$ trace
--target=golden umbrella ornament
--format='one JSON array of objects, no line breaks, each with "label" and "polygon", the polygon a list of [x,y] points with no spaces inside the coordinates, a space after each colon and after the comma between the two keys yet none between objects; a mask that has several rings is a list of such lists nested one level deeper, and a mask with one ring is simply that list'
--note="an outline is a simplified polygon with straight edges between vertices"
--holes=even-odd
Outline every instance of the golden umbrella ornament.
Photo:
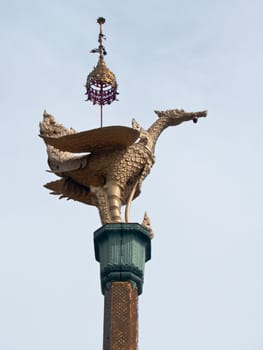
[{"label": "golden umbrella ornament", "polygon": [[114,73],[110,71],[107,67],[105,62],[104,57],[107,53],[103,45],[103,40],[105,37],[102,31],[102,26],[105,22],[104,17],[100,17],[96,20],[100,27],[100,30],[98,38],[99,45],[98,48],[91,50],[91,53],[99,53],[99,59],[97,65],[87,77],[86,88],[87,101],[91,101],[94,105],[96,104],[100,105],[100,123],[102,128],[103,120],[103,105],[110,104],[117,99],[118,92],[117,91],[117,82]]}]

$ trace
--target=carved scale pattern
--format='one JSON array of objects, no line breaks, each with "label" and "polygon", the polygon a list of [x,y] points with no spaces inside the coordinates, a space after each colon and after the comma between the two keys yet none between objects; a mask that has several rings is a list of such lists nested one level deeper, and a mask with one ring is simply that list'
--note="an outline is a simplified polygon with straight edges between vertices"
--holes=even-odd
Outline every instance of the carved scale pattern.
[{"label": "carved scale pattern", "polygon": [[[79,157],[67,152],[62,152],[47,144],[48,160],[51,170],[59,176],[63,178],[67,178],[67,182],[51,182],[45,186],[53,191],[53,193],[89,204],[97,206],[100,212],[102,224],[110,222],[121,222],[120,212],[121,206],[128,203],[139,195],[142,183],[144,179],[149,173],[155,161],[154,154],[155,145],[162,131],[168,127],[173,125],[177,125],[185,121],[194,120],[206,116],[206,111],[190,113],[175,109],[163,112],[156,111],[158,118],[148,130],[140,129],[140,138],[138,142],[126,147],[119,149],[103,150]],[[48,136],[57,137],[70,134],[75,133],[75,129],[67,129],[57,123],[53,117],[45,113],[43,122],[40,125],[40,134]],[[133,127],[138,128],[139,126],[137,122],[133,121]],[[77,185],[81,186],[81,190],[75,193]],[[84,186],[87,191],[82,191]]]}]

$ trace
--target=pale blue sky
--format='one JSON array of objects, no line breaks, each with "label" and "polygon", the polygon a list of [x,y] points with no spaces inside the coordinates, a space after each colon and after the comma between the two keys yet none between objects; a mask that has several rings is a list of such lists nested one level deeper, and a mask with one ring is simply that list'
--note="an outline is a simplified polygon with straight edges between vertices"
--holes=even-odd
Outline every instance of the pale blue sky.
[{"label": "pale blue sky", "polygon": [[104,16],[108,67],[116,73],[119,85],[119,102],[105,108],[105,125],[129,125],[133,116],[145,128],[155,120],[154,110],[181,108],[191,111],[208,109],[208,117],[197,124],[190,123],[169,129],[162,135],[156,148],[156,163],[143,185],[142,195],[134,202],[131,210],[132,220],[140,222],[146,209],[156,234],[152,244],[152,259],[146,266],[144,292],[140,298],[139,317],[139,349],[222,350],[263,350],[263,295],[262,150],[263,146],[262,85],[263,75],[262,18],[263,6],[261,1],[223,0],[147,1],[50,1],[10,0],[0,4],[0,29],[1,48],[0,69],[1,141],[2,157],[1,161],[0,306],[0,350],[102,349],[103,298],[99,287],[99,267],[94,257],[93,233],[100,225],[97,209],[69,201],[60,201],[41,186],[54,178],[47,170],[45,146],[38,136],[38,124],[45,109],[66,126],[81,130],[91,129],[99,126],[99,109],[85,102],[84,87],[86,77],[98,59],[88,52],[97,45],[97,17]]}]

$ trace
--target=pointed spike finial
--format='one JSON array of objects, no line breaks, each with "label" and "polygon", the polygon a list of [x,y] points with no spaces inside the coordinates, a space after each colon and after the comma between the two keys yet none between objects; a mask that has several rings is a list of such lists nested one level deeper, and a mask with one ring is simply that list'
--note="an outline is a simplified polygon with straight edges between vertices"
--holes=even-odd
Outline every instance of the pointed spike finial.
[{"label": "pointed spike finial", "polygon": [[98,36],[98,40],[99,44],[98,51],[101,59],[102,58],[107,54],[107,53],[102,43],[103,43],[103,39],[105,39],[105,37],[102,31],[102,26],[105,22],[106,21],[105,18],[101,17],[100,16],[97,20],[97,24],[98,23],[100,27],[100,31]]}]

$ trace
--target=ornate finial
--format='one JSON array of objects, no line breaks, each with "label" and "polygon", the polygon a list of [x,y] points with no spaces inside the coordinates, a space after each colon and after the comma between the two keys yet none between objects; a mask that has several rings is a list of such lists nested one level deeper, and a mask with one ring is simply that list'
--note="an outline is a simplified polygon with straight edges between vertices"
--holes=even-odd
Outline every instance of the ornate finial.
[{"label": "ornate finial", "polygon": [[151,226],[151,222],[149,217],[146,212],[145,212],[143,220],[142,225],[143,226],[150,232],[150,238],[152,239],[154,238],[154,234],[153,230]]},{"label": "ornate finial", "polygon": [[105,41],[105,37],[102,31],[102,26],[105,22],[104,17],[100,17],[96,20],[100,27],[100,30],[98,38],[99,45],[98,48],[91,50],[91,53],[99,53],[99,59],[97,65],[89,75],[88,74],[86,85],[86,90],[87,100],[91,101],[94,104],[99,104],[101,112],[101,128],[102,126],[102,113],[103,105],[110,104],[115,101],[118,93],[117,90],[117,84],[115,76],[107,67],[105,62],[104,57],[107,53],[103,45],[103,38]]}]

